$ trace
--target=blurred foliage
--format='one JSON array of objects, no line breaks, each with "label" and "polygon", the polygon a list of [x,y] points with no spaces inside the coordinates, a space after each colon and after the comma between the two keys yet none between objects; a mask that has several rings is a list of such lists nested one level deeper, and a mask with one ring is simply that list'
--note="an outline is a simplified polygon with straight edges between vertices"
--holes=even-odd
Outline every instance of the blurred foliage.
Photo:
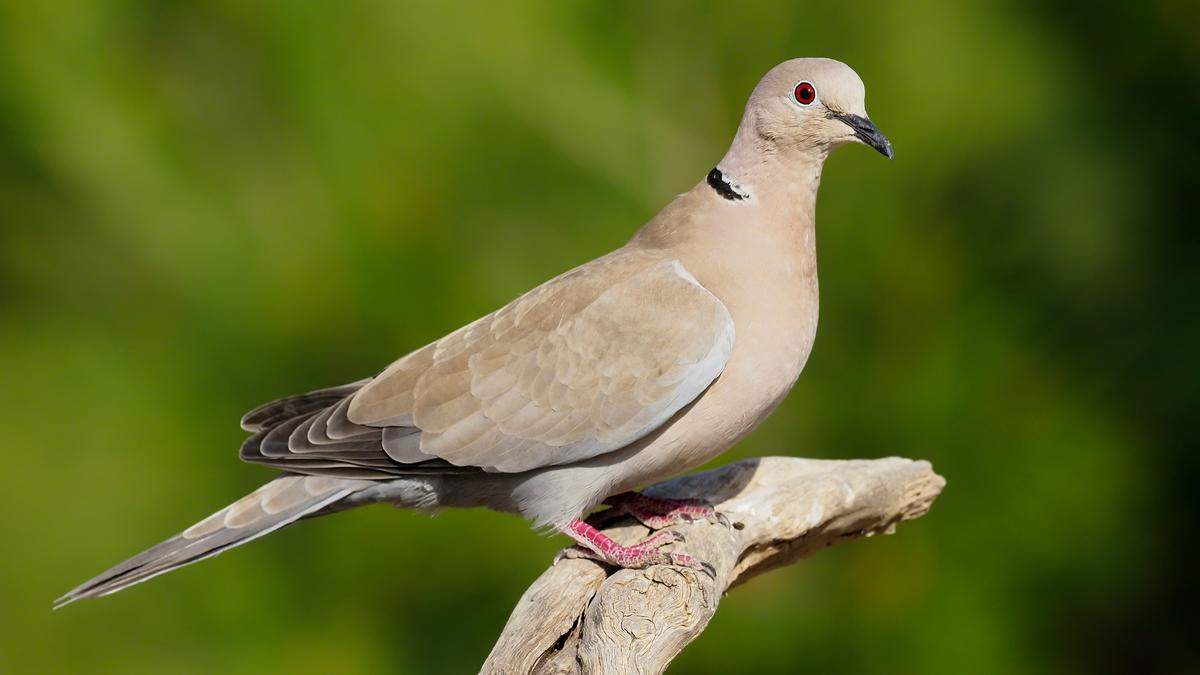
[{"label": "blurred foliage", "polygon": [[563,544],[506,515],[460,511],[429,518],[379,507],[302,524],[235,552],[115,596],[50,614],[49,600],[84,578],[194,522],[271,475],[236,461],[239,414],[268,398],[359,378],[559,272],[618,246],[663,204],[704,176],[730,140],[746,95],[765,69],[793,55],[830,55],[853,65],[867,82],[869,110],[898,148],[895,163],[853,147],[829,160],[820,201],[823,325],[809,367],[780,411],[726,458],[782,452],[817,457],[901,455],[930,459],[950,484],[930,515],[894,536],[839,548],[758,580],[728,597],[707,633],[678,660],[675,672],[1016,673],[1181,672],[1197,667],[1194,500],[1198,469],[1196,160],[1200,158],[1200,13],[1192,0],[1078,5],[1066,2],[680,3],[145,2],[11,2],[0,3],[0,349],[5,468],[0,475],[0,671],[15,673],[459,673],[477,668],[521,592]]}]

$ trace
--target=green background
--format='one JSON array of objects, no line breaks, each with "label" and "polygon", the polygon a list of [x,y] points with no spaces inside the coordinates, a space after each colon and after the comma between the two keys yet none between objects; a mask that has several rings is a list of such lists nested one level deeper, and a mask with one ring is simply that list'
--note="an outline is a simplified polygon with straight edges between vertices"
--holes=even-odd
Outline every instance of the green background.
[{"label": "green background", "polygon": [[268,398],[360,378],[557,273],[616,247],[674,195],[693,186],[725,151],[747,94],[766,69],[792,56],[827,55],[850,63],[867,82],[869,111],[897,148],[894,163],[856,146],[829,159],[818,207],[823,318],[814,354],[792,395],[758,432],[719,461],[770,453],[837,458],[898,455],[929,459],[950,484],[929,515],[889,536],[838,548],[737,589],[674,672],[1015,673],[1180,672],[1197,667],[1194,507],[1197,480],[1197,161],[1200,157],[1200,19],[1193,0],[1139,3],[959,2],[417,4],[405,2],[12,2],[0,3],[0,451],[0,670],[10,673],[462,673],[478,667],[519,595],[562,545],[512,517],[474,510],[429,517],[377,507],[308,523],[117,595],[50,613],[50,600],[78,582],[205,516],[272,475],[237,461],[239,414]]}]

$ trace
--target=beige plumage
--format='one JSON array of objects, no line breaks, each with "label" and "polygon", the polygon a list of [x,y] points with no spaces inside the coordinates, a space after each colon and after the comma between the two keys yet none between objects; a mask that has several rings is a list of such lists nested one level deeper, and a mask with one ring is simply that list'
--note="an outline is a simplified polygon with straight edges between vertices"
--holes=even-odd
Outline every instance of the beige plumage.
[{"label": "beige plumage", "polygon": [[624,446],[651,431],[693,399],[719,375],[733,346],[733,321],[722,303],[692,279],[677,261],[656,252],[629,249],[605,257],[539,287],[504,308],[396,362],[352,398],[345,415],[354,424],[421,429],[391,443],[385,430],[382,444],[393,460],[409,463],[439,458],[452,464],[513,473],[589,459]]},{"label": "beige plumage", "polygon": [[106,594],[276,529],[302,517],[380,501],[416,508],[483,506],[516,513],[569,534],[604,561],[634,566],[662,562],[697,564],[686,556],[660,551],[661,537],[640,547],[618,547],[577,519],[607,498],[706,462],[746,435],[775,408],[798,377],[814,342],[818,312],[814,210],[823,161],[835,146],[860,141],[891,157],[891,145],[866,118],[863,82],[846,65],[827,59],[794,59],[772,69],[755,88],[729,151],[707,178],[669,204],[624,247],[551,280],[496,311],[396,361],[374,378],[269,403],[246,415],[242,425],[254,434],[242,447],[243,459],[282,469],[289,474],[160,545],[108,571],[67,594],[61,601]]}]

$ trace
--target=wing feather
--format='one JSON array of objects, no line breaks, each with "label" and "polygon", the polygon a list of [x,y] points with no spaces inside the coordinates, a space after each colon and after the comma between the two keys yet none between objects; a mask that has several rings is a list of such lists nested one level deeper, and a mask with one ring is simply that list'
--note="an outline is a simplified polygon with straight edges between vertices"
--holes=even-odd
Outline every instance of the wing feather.
[{"label": "wing feather", "polygon": [[650,433],[702,393],[723,370],[734,341],[733,321],[725,307],[676,261],[646,252],[619,251],[550,281],[495,312],[391,364],[376,378],[287,398],[261,406],[245,416],[242,425],[255,433],[242,445],[242,459],[295,472],[351,478],[387,479],[414,473],[473,471],[518,472],[587,459],[625,446]]},{"label": "wing feather", "polygon": [[650,432],[701,393],[722,372],[734,342],[733,322],[726,308],[674,260],[631,254],[606,258],[547,283],[496,312],[396,362],[351,397],[345,415],[351,425],[386,428],[399,425],[419,429],[418,447],[388,454],[400,462],[436,457],[455,465],[514,473],[551,465],[579,461],[625,446]]}]

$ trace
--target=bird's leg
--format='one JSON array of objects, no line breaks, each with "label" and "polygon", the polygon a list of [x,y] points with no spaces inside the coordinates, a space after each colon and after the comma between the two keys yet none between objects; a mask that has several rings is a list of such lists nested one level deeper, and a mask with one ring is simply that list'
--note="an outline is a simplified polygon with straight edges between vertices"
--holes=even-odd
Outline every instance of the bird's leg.
[{"label": "bird's leg", "polygon": [[652,497],[636,492],[625,492],[612,496],[605,500],[615,514],[628,514],[649,528],[656,530],[682,521],[705,520],[715,523],[725,521],[724,517],[716,511],[712,505],[700,499],[669,499]]},{"label": "bird's leg", "polygon": [[685,553],[661,550],[665,545],[682,540],[682,536],[671,530],[662,530],[635,544],[628,546],[622,546],[583,520],[575,519],[562,529],[563,533],[575,540],[580,545],[563,550],[559,557],[591,559],[618,567],[639,569],[658,564],[670,564],[702,570],[711,575],[712,567]]}]

